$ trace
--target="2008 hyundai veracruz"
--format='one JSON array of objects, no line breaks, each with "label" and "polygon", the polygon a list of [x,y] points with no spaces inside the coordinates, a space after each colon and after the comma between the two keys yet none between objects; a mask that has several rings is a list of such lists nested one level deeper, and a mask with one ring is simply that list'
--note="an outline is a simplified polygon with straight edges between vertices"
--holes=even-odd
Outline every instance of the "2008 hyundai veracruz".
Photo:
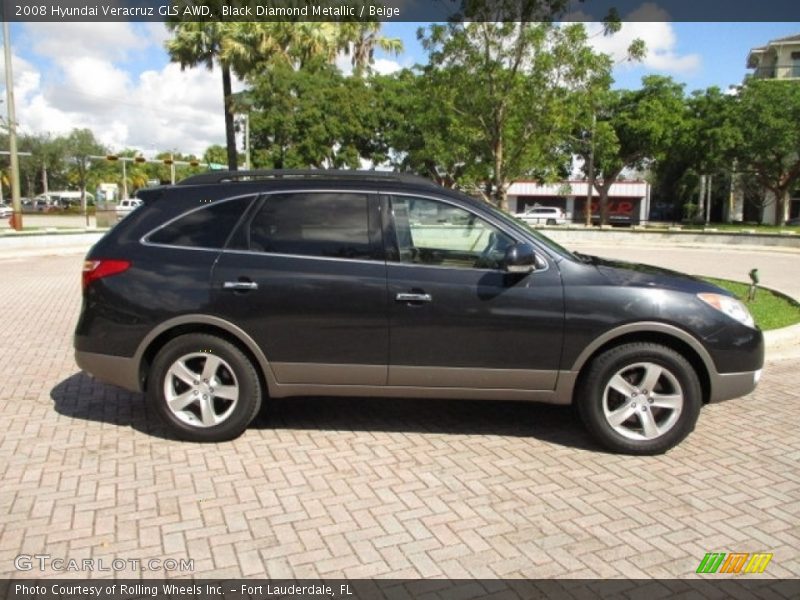
[{"label": "2008 hyundai veracruz", "polygon": [[743,396],[756,388],[763,362],[763,338],[745,307],[726,291],[686,275],[642,265],[621,263],[569,252],[501,211],[422,179],[389,174],[340,171],[212,172],[140,194],[144,203],[109,232],[88,253],[83,272],[84,303],[74,339],[78,365],[100,380],[145,393],[149,403],[180,438],[210,442],[234,438],[244,432],[265,398],[316,395],[524,400],[576,405],[590,432],[609,450],[634,454],[656,454],[673,447],[691,433],[703,404]]}]

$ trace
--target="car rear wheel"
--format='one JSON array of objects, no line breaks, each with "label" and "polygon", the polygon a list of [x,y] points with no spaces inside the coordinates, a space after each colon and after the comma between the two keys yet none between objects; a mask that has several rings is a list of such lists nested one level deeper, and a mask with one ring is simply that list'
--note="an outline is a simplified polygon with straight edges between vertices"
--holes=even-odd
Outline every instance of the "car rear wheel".
[{"label": "car rear wheel", "polygon": [[668,347],[650,343],[631,343],[614,348],[602,354],[592,362],[580,386],[576,400],[581,417],[587,428],[601,444],[612,451],[640,455],[651,455],[665,452],[679,443],[694,429],[702,403],[702,391],[696,372],[683,356]]},{"label": "car rear wheel", "polygon": [[204,334],[190,334],[177,337],[166,344],[158,354],[152,366],[147,393],[148,402],[176,435],[183,439],[202,442],[215,442],[233,439],[243,433],[260,408],[262,391],[258,376],[252,363],[236,346],[216,336]]},{"label": "car rear wheel", "polygon": [[549,217],[546,221],[546,224],[550,226],[553,226],[557,224],[556,219],[550,218]]}]

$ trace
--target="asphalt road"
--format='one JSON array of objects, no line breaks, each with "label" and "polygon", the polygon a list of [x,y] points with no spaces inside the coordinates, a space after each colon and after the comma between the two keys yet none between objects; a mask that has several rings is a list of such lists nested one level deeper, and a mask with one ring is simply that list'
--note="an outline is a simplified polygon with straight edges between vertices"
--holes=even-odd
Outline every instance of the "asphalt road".
[{"label": "asphalt road", "polygon": [[800,301],[800,252],[767,250],[756,248],[726,247],[680,247],[635,245],[574,243],[568,247],[580,252],[614,259],[647,264],[663,267],[691,274],[727,279],[749,283],[748,271],[758,267],[761,285],[779,290]]}]

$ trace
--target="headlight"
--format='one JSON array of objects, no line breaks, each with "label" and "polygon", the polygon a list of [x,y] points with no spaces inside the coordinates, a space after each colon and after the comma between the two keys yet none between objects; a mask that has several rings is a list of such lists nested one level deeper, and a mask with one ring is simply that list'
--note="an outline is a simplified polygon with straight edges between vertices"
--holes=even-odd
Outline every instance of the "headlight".
[{"label": "headlight", "polygon": [[698,298],[714,308],[722,312],[733,319],[749,327],[754,327],[754,321],[746,306],[743,303],[736,299],[725,295],[712,293],[701,293],[697,294]]}]

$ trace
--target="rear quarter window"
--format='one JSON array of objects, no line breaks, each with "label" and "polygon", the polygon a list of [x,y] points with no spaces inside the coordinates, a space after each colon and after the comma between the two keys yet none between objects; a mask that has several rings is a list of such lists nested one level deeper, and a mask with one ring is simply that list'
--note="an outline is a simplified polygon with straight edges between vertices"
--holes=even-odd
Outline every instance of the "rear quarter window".
[{"label": "rear quarter window", "polygon": [[219,249],[223,248],[234,227],[256,196],[250,196],[226,200],[222,200],[184,214],[154,231],[145,238],[148,243],[173,246]]}]

